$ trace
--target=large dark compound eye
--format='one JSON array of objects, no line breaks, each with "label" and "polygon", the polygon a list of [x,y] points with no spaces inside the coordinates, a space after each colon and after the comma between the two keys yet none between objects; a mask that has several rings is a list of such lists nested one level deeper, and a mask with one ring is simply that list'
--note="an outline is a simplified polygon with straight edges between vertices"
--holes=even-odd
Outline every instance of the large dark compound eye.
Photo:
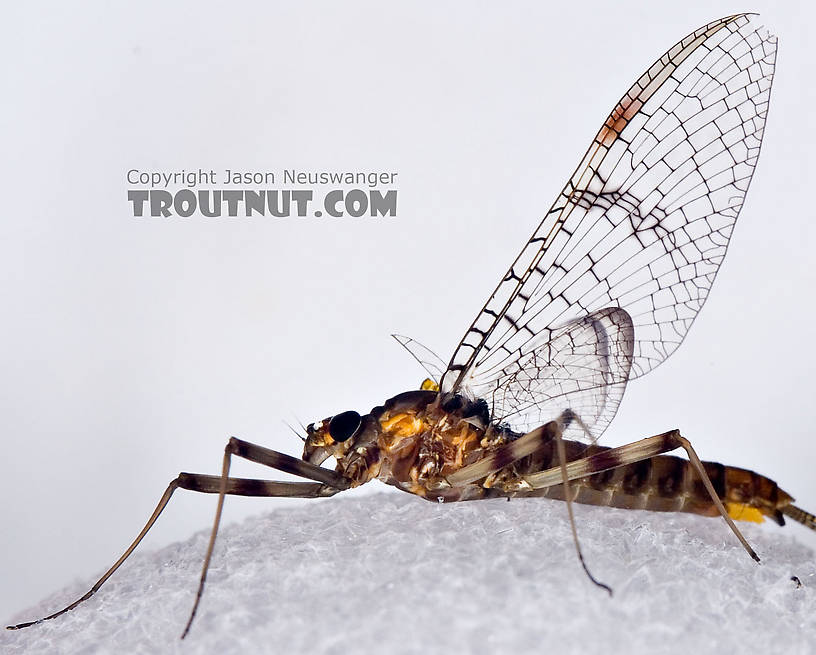
[{"label": "large dark compound eye", "polygon": [[333,440],[337,442],[342,442],[347,440],[356,434],[361,426],[361,418],[360,414],[352,410],[334,416],[329,423],[329,433]]}]

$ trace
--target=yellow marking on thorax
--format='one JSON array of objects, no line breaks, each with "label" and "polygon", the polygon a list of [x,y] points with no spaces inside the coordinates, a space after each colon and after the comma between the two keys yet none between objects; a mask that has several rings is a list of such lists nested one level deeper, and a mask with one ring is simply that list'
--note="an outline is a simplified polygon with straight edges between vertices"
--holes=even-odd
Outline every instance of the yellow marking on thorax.
[{"label": "yellow marking on thorax", "polygon": [[[379,421],[382,432],[378,440],[379,447],[391,461],[391,472],[398,471],[399,479],[412,482],[412,490],[421,487],[426,479],[438,474],[446,475],[471,463],[482,446],[482,431],[465,421],[451,420],[449,416],[431,417],[409,411],[382,416]],[[408,458],[412,458],[407,468]]]},{"label": "yellow marking on thorax", "polygon": [[413,413],[402,412],[387,418],[379,419],[382,433],[379,439],[379,445],[383,452],[389,456],[399,459],[403,458],[411,452],[419,435],[430,427]]},{"label": "yellow marking on thorax", "polygon": [[438,392],[439,388],[438,384],[431,379],[427,378],[423,380],[420,386],[420,390],[428,390]]},{"label": "yellow marking on thorax", "polygon": [[726,502],[725,505],[729,515],[732,519],[750,522],[760,523],[764,522],[764,518],[760,510],[745,504],[730,502]]},{"label": "yellow marking on thorax", "polygon": [[381,427],[384,432],[396,437],[406,437],[416,435],[423,427],[423,422],[413,414],[403,413],[395,415],[387,420],[381,421]]}]

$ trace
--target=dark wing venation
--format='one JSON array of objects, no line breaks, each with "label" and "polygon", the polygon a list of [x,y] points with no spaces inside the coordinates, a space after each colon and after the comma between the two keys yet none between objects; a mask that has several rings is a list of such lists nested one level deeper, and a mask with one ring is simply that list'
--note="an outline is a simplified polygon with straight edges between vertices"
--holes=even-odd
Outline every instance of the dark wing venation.
[{"label": "dark wing venation", "polygon": [[538,342],[521,358],[506,368],[501,377],[473,390],[487,400],[497,421],[510,423],[516,430],[527,431],[559,416],[566,410],[572,410],[581,421],[567,425],[563,434],[570,439],[593,441],[604,431],[615,415],[629,377],[634,345],[634,332],[631,319],[625,310],[618,308],[606,308],[554,328],[548,328],[539,335]]},{"label": "dark wing venation", "polygon": [[[679,346],[706,299],[725,253],[757,161],[764,129],[775,62],[776,39],[764,29],[754,26],[746,14],[717,20],[690,35],[667,51],[629,90],[601,128],[574,175],[459,344],[443,378],[443,391],[482,390],[495,387],[540,347],[551,326],[564,325],[606,307],[621,307],[631,315],[635,333],[630,377],[641,376],[662,362]],[[505,403],[511,410],[512,396]]]}]

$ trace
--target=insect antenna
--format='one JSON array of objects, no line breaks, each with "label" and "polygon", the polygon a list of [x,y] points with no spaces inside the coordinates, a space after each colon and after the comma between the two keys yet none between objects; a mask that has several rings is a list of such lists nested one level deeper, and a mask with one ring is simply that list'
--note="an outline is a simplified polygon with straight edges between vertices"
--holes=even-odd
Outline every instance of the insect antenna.
[{"label": "insect antenna", "polygon": [[302,428],[302,432],[298,432],[291,424],[284,420],[281,422],[288,427],[300,440],[305,442],[306,438],[302,435],[307,432],[306,428],[300,420],[296,419]]}]

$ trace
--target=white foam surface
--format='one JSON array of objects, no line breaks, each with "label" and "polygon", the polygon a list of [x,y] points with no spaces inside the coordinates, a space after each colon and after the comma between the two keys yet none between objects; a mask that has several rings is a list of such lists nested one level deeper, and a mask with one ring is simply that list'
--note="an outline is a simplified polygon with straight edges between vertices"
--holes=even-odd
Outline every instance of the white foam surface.
[{"label": "white foam surface", "polygon": [[[590,569],[616,592],[612,598],[586,580],[575,555],[563,503],[542,499],[497,500],[437,505],[395,492],[363,496],[339,497],[278,510],[223,528],[219,537],[202,604],[189,637],[178,640],[191,607],[208,531],[152,553],[137,552],[93,598],[63,617],[20,631],[3,631],[0,648],[3,653],[321,653],[614,652],[645,653],[682,652],[805,653],[812,652],[816,623],[816,564],[813,553],[790,535],[799,528],[739,524],[764,561],[759,566],[749,559],[720,519],[575,506],[581,541]],[[94,580],[82,580],[14,616],[11,621],[29,620],[60,608],[86,591]]]}]

